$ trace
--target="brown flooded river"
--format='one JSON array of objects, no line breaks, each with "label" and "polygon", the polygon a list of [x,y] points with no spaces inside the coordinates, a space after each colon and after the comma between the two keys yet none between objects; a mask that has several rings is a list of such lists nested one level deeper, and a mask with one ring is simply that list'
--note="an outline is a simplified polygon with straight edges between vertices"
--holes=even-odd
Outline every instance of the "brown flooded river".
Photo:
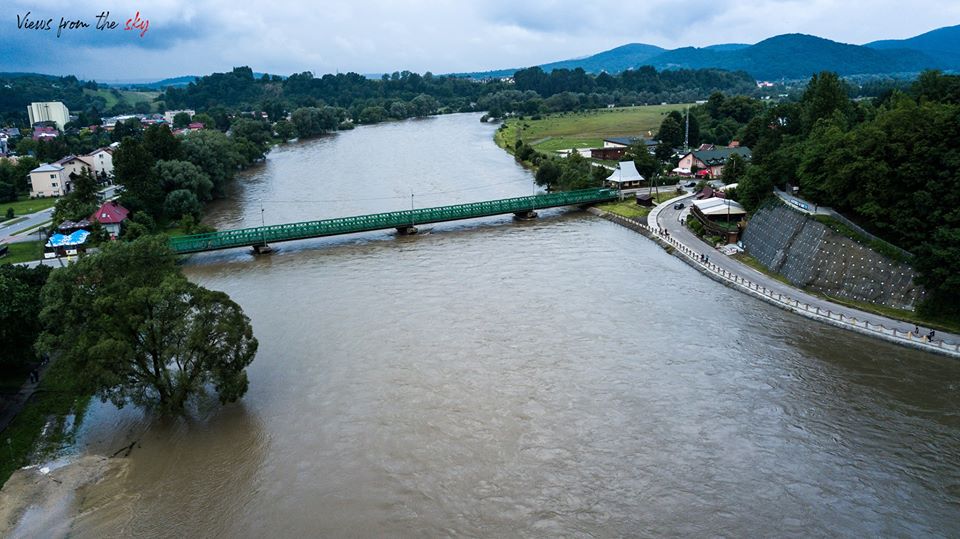
[{"label": "brown flooded river", "polygon": [[[202,404],[186,419],[162,422],[100,404],[92,405],[80,437],[80,452],[107,455],[138,439],[125,472],[77,494],[68,528],[73,537],[558,537],[782,537],[958,536],[960,530],[960,363],[878,342],[797,317],[726,288],[702,276],[641,236],[583,212],[556,210],[530,223],[497,218],[434,226],[427,234],[399,239],[391,231],[279,245],[280,252],[257,259],[242,249],[193,257],[184,268],[191,280],[231,294],[251,318],[261,349],[249,371],[250,391],[237,406]],[[241,176],[229,200],[216,207],[209,221],[221,227],[259,224],[261,199],[267,224],[408,208],[412,189],[417,207],[529,194],[532,177],[492,143],[493,126],[480,124],[476,115],[457,115],[368,127],[276,149],[264,165]]]}]

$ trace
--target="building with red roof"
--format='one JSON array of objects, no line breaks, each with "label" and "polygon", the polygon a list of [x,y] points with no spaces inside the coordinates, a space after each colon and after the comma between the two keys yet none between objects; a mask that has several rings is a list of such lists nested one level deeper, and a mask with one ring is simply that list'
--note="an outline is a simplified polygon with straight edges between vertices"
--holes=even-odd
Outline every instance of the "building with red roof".
[{"label": "building with red roof", "polygon": [[91,222],[95,221],[100,223],[113,239],[119,236],[122,222],[128,218],[129,210],[128,210],[114,201],[107,201],[88,218]]}]

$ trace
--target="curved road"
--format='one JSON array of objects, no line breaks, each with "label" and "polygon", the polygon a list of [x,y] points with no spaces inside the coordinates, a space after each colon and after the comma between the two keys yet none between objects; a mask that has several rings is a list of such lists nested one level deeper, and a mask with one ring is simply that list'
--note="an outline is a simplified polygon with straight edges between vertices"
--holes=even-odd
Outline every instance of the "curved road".
[{"label": "curved road", "polygon": [[[675,202],[679,201],[689,206],[693,198],[693,194],[672,200],[657,207],[649,215],[647,225],[664,229],[677,240],[695,250],[699,250],[709,257],[710,262],[726,270],[763,286],[778,293],[787,295],[804,303],[837,313],[841,313],[845,316],[868,321],[873,325],[883,325],[888,328],[896,328],[900,331],[907,332],[914,330],[914,324],[851,308],[828,301],[770,277],[720,252],[704,242],[678,221],[683,210],[672,209]],[[937,330],[935,340],[942,340],[946,343],[952,344],[960,342],[960,335]],[[921,328],[921,333],[926,334],[930,328]]]}]

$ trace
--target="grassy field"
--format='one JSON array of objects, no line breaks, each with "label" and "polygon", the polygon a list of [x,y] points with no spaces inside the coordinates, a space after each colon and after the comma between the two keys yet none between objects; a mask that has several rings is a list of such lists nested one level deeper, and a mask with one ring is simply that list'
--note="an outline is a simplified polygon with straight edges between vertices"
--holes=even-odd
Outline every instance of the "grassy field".
[{"label": "grassy field", "polygon": [[596,206],[599,209],[625,217],[635,219],[644,218],[650,213],[651,208],[641,206],[637,204],[633,198],[628,198],[622,201],[603,203]]},{"label": "grassy field", "polygon": [[[157,112],[153,100],[161,93],[157,91],[141,91],[119,90],[122,99],[128,104],[132,106],[141,101],[146,101],[150,103],[152,112]],[[120,100],[108,89],[99,89],[97,90],[85,89],[84,93],[88,95],[103,97],[106,101],[106,108],[108,109],[114,106]]]},{"label": "grassy field", "polygon": [[36,241],[13,243],[8,244],[8,254],[0,258],[0,265],[21,263],[41,259],[43,256],[43,250],[42,241]]},{"label": "grassy field", "polygon": [[25,215],[49,208],[56,204],[57,198],[50,197],[48,198],[37,198],[33,199],[22,196],[15,202],[0,202],[0,219],[5,219],[6,212],[8,208],[14,208],[15,216]]},{"label": "grassy field", "polygon": [[539,120],[511,118],[506,121],[506,128],[498,131],[497,138],[498,145],[512,147],[516,140],[519,128],[521,138],[538,150],[545,153],[561,149],[597,147],[602,146],[603,138],[615,136],[653,136],[666,114],[673,110],[683,111],[686,105],[656,105],[593,110],[545,115]]}]

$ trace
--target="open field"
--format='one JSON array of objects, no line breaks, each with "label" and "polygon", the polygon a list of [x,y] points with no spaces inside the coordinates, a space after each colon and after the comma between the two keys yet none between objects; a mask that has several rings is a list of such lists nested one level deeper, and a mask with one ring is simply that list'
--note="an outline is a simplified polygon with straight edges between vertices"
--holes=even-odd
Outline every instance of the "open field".
[{"label": "open field", "polygon": [[0,214],[4,216],[8,208],[13,208],[16,217],[32,213],[49,208],[55,205],[58,199],[53,197],[43,198],[36,198],[32,199],[25,196],[20,196],[16,202],[0,202]]},{"label": "open field", "polygon": [[108,109],[114,106],[122,98],[128,105],[132,106],[141,101],[145,101],[151,104],[151,110],[156,113],[155,105],[153,101],[161,93],[157,91],[142,91],[118,90],[120,94],[120,99],[117,98],[110,89],[101,89],[95,90],[85,89],[84,93],[88,95],[103,97],[106,101],[106,108]]},{"label": "open field", "polygon": [[499,131],[497,135],[498,145],[512,147],[516,140],[518,127],[522,139],[541,152],[548,153],[561,149],[597,147],[602,146],[603,138],[614,136],[653,136],[666,114],[673,110],[683,111],[687,105],[674,104],[601,109],[545,115],[539,120],[511,118],[506,121],[506,128]]}]

